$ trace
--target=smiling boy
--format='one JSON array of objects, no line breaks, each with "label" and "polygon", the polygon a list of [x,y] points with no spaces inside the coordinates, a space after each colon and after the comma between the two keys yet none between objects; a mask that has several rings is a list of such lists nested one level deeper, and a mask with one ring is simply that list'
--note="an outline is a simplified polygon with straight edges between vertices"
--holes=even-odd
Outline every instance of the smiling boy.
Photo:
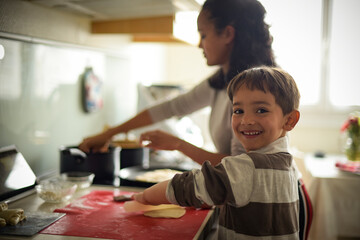
[{"label": "smiling boy", "polygon": [[211,166],[210,162],[205,162],[200,170],[194,170],[176,175],[172,180],[163,182],[155,185],[141,193],[134,195],[134,199],[145,204],[154,204],[171,203],[186,206],[200,207],[204,205],[215,206],[220,208],[217,239],[252,239],[256,238],[267,239],[298,239],[299,224],[298,219],[298,195],[297,176],[292,157],[289,153],[286,133],[294,128],[300,117],[298,109],[300,95],[294,80],[287,72],[277,68],[260,67],[247,70],[237,75],[230,83],[228,87],[228,94],[233,104],[232,127],[237,137],[246,150],[246,153],[236,156],[225,157],[217,166]]}]

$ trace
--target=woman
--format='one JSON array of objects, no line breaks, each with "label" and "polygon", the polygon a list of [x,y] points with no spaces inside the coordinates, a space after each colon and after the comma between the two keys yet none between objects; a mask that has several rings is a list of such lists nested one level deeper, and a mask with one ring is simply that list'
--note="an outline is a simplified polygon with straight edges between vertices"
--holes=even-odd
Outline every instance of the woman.
[{"label": "woman", "polygon": [[250,67],[261,65],[275,66],[275,63],[271,46],[272,39],[269,32],[269,26],[264,22],[265,10],[259,2],[254,0],[208,0],[204,4],[198,18],[198,28],[201,38],[199,46],[202,50],[209,66],[220,66],[219,70],[213,75],[198,85],[189,92],[174,99],[160,104],[143,111],[131,119],[98,135],[84,139],[79,148],[85,151],[99,151],[107,149],[111,137],[117,134],[152,124],[174,116],[183,116],[208,106],[212,106],[209,125],[211,137],[218,152],[216,153],[206,151],[172,135],[159,131],[153,131],[142,134],[139,140],[146,140],[150,141],[149,147],[166,150],[178,150],[199,163],[208,160],[215,164],[227,155],[236,155],[244,150],[233,134],[231,128],[231,118],[232,110],[231,103],[226,93],[227,84],[236,74]]}]

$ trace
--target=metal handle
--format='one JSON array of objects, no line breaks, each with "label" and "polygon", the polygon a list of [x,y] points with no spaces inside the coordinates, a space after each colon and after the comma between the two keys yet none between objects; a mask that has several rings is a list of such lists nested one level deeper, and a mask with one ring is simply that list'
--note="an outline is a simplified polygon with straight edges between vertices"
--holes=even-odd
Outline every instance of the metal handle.
[{"label": "metal handle", "polygon": [[87,156],[86,153],[77,148],[70,148],[69,151],[71,155],[75,156],[79,156],[83,158],[84,160]]}]

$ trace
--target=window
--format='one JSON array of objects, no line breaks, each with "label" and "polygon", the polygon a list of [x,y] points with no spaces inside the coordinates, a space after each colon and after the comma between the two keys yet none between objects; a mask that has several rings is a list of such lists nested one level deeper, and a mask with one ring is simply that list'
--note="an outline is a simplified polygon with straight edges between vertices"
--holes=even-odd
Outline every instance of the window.
[{"label": "window", "polygon": [[301,93],[301,107],[315,114],[332,114],[347,113],[360,107],[360,75],[357,70],[359,64],[360,48],[360,17],[358,13],[360,9],[360,0],[260,0],[267,11],[266,22],[271,25],[270,31],[274,38],[273,47],[277,62],[280,66],[286,70],[295,78]]},{"label": "window", "polygon": [[340,106],[360,106],[360,76],[359,71],[360,57],[360,17],[359,13],[360,9],[360,0],[333,0],[330,29],[329,64],[329,92],[331,105]]}]

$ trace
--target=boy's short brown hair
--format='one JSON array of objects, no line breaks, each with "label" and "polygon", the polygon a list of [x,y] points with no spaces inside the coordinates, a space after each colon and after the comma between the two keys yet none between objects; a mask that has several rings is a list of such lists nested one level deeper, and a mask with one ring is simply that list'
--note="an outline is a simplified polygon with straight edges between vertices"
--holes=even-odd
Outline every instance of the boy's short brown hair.
[{"label": "boy's short brown hair", "polygon": [[299,106],[300,94],[297,87],[296,83],[290,74],[283,70],[279,68],[273,67],[262,66],[260,67],[252,68],[244,71],[235,76],[231,81],[228,86],[227,90],[230,100],[233,101],[233,97],[236,91],[244,84],[246,84],[246,87],[251,90],[257,89],[262,91],[266,93],[268,91],[274,95],[276,103],[280,106],[282,110],[284,115],[289,113],[294,110],[297,110]]}]

